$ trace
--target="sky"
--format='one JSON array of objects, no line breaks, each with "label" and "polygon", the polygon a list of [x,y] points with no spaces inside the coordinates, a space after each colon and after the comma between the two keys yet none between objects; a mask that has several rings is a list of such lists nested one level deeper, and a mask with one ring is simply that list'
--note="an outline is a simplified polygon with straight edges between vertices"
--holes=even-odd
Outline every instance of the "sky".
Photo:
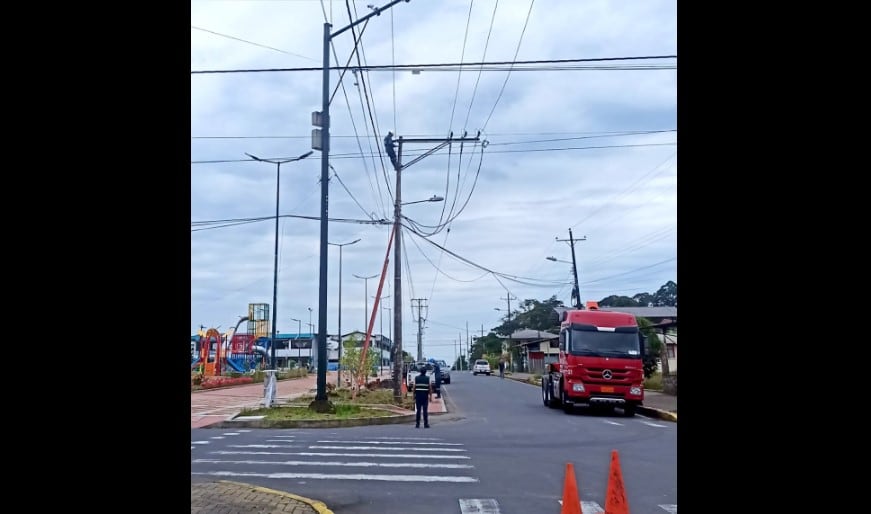
[{"label": "sky", "polygon": [[[424,357],[454,361],[460,344],[497,326],[526,299],[571,301],[573,236],[581,301],[656,292],[667,281],[677,281],[676,2],[655,0],[605,1],[569,0],[416,0],[401,2],[343,32],[335,34],[390,1],[286,0],[191,0],[191,71],[290,69],[280,72],[191,73],[191,335],[202,326],[224,331],[235,325],[251,303],[273,304],[277,164],[250,159],[295,158],[312,150],[312,113],[323,109],[324,22],[331,22],[330,67],[358,67],[353,71],[331,70],[327,258],[327,309],[319,313],[321,222],[321,151],[280,166],[277,302],[278,333],[317,332],[320,315],[326,316],[328,334],[364,331],[388,259],[374,331],[394,338],[393,311],[401,307],[403,349],[416,356],[419,327]],[[468,138],[446,144],[404,141],[401,177],[401,305],[394,302],[394,249],[387,246],[394,217],[396,174],[382,142],[389,132],[406,140]],[[634,59],[554,62],[629,57]]]}]

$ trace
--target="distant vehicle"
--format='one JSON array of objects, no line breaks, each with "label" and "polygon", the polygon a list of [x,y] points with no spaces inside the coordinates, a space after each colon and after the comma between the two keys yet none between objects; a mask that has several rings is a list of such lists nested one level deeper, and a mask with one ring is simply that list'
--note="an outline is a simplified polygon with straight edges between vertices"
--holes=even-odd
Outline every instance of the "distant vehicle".
[{"label": "distant vehicle", "polygon": [[420,361],[409,366],[406,378],[406,384],[409,391],[414,391],[414,385],[415,377],[419,375],[421,366],[426,368],[426,374],[430,379],[434,393],[439,392],[436,388],[436,383],[433,377],[434,369],[434,365],[430,362]]},{"label": "distant vehicle", "polygon": [[491,371],[490,366],[488,361],[484,359],[479,359],[475,361],[473,369],[473,375],[481,374],[485,374],[490,377]]},{"label": "distant vehicle", "polygon": [[450,372],[450,368],[444,360],[438,360],[436,361],[439,365],[441,373],[441,377],[442,383],[446,384],[450,384],[451,379]]}]

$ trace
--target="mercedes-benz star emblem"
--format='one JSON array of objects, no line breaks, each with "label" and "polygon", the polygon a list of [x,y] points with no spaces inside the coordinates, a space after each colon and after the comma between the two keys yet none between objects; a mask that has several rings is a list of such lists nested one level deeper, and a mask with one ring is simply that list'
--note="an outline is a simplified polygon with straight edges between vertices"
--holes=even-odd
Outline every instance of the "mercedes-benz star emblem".
[{"label": "mercedes-benz star emblem", "polygon": [[603,378],[608,380],[612,379],[612,374],[611,370],[606,370],[608,369],[604,370],[602,374]]}]

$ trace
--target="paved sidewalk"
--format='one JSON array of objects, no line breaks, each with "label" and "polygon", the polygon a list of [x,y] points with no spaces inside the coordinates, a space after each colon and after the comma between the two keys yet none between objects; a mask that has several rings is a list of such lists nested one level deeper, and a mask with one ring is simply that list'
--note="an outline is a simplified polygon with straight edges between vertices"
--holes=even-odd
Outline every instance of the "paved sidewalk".
[{"label": "paved sidewalk", "polygon": [[296,495],[249,484],[227,481],[191,482],[191,514],[223,514],[227,513],[250,514],[256,513],[261,514],[273,513],[296,514],[334,514],[324,503]]}]

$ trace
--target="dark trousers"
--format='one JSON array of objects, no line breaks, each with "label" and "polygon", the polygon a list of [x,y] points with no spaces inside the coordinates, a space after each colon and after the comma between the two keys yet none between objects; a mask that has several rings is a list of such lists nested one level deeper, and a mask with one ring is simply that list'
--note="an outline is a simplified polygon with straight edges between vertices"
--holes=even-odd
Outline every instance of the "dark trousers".
[{"label": "dark trousers", "polygon": [[421,413],[423,413],[424,425],[428,427],[428,393],[419,393],[415,392],[416,418],[416,426],[420,427]]},{"label": "dark trousers", "polygon": [[435,384],[435,388],[436,396],[437,398],[441,398],[441,380],[437,380]]}]

